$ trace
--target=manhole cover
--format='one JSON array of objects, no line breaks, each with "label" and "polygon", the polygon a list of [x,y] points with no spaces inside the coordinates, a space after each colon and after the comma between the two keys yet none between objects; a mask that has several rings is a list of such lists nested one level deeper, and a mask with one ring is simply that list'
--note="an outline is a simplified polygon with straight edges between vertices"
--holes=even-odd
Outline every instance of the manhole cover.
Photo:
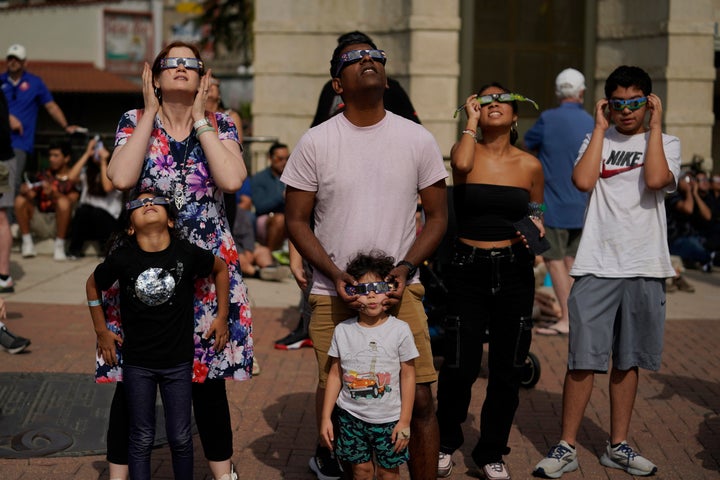
[{"label": "manhole cover", "polygon": [[[105,453],[107,424],[111,402],[115,388],[115,384],[95,384],[91,374],[28,373],[0,373],[0,458],[21,458],[96,455]],[[156,408],[156,446],[165,444],[164,416],[158,395],[158,404]]]}]

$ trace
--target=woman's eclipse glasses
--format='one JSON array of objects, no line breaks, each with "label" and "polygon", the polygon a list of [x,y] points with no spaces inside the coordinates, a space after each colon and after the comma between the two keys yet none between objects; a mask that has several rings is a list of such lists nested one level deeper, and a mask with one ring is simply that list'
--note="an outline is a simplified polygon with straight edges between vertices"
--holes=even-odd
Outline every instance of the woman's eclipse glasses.
[{"label": "woman's eclipse glasses", "polygon": [[[476,101],[482,106],[495,102],[509,103],[515,101],[523,101],[531,103],[538,111],[539,109],[537,103],[531,99],[516,93],[494,93],[480,96],[476,98]],[[458,107],[454,113],[453,118],[456,118],[458,113],[465,108],[465,104]]]},{"label": "woman's eclipse glasses", "polygon": [[180,65],[183,65],[187,69],[198,70],[202,70],[204,65],[202,61],[196,58],[176,57],[167,57],[160,60],[160,69],[169,69],[176,68]]}]

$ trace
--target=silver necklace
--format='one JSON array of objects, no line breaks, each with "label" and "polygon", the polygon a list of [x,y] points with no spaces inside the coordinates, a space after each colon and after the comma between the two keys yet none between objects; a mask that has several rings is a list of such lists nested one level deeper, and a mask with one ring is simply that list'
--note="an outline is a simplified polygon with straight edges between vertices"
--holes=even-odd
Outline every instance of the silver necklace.
[{"label": "silver necklace", "polygon": [[186,141],[185,146],[182,162],[180,168],[179,180],[175,182],[175,185],[173,191],[173,201],[178,211],[185,205],[185,191],[183,183],[185,172],[186,163],[188,154],[189,145],[191,141],[191,136],[189,136]]}]

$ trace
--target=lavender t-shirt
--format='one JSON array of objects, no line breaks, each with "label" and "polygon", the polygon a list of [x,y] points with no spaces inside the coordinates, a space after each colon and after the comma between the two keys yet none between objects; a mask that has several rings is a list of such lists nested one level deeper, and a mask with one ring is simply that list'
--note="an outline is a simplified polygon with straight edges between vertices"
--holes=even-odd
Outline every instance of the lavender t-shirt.
[{"label": "lavender t-shirt", "polygon": [[[316,203],[314,211],[315,235],[338,267],[344,270],[349,260],[359,252],[379,249],[394,257],[397,261],[402,260],[415,240],[415,213],[419,191],[448,176],[439,148],[431,134],[422,126],[387,111],[385,117],[377,124],[367,127],[357,127],[340,114],[306,132],[292,153],[281,178],[285,184],[300,190],[316,192]],[[313,274],[312,294],[337,295],[332,281],[316,269]],[[417,275],[411,283],[418,283]]]}]

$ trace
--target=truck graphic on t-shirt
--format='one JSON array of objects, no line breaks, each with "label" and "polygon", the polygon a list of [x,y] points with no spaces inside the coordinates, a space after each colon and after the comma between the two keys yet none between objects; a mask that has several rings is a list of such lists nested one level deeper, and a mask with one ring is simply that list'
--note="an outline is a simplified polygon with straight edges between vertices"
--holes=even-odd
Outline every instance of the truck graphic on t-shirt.
[{"label": "truck graphic on t-shirt", "polygon": [[[376,356],[374,355],[371,360],[369,371],[364,373],[348,372],[343,375],[343,380],[350,392],[351,398],[355,399],[359,397],[366,398],[378,398],[391,391],[389,385],[391,378],[391,374],[386,372],[375,372]],[[369,347],[370,352],[377,353],[377,344],[371,341]]]}]

